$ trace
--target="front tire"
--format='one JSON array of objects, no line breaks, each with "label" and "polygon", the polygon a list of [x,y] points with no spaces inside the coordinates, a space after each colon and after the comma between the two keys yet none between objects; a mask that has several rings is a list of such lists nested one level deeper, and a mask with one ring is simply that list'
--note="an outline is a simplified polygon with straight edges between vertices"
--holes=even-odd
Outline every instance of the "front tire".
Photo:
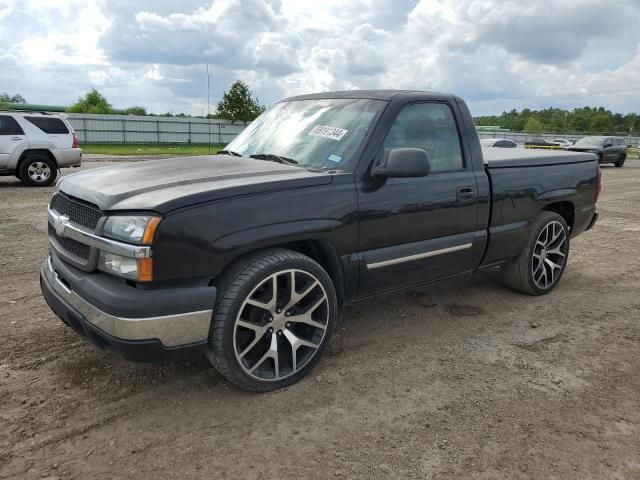
[{"label": "front tire", "polygon": [[48,186],[54,182],[57,176],[57,165],[47,155],[40,153],[31,153],[21,162],[19,170],[19,178],[28,185],[41,187]]},{"label": "front tire", "polygon": [[328,274],[317,262],[298,252],[279,248],[261,251],[243,258],[230,267],[218,284],[218,296],[209,338],[207,357],[216,370],[237,387],[252,391],[270,391],[293,384],[305,376],[316,364],[327,347],[335,328],[337,313],[337,299],[334,286]]},{"label": "front tire", "polygon": [[504,265],[502,271],[504,284],[514,290],[531,295],[544,295],[553,290],[559,281],[565,269],[569,252],[569,229],[563,217],[556,213],[544,211],[532,225],[530,239],[520,256]]},{"label": "front tire", "polygon": [[619,167],[617,168],[623,167],[624,164],[626,159],[625,155],[622,155],[619,160],[615,163],[615,167]]}]

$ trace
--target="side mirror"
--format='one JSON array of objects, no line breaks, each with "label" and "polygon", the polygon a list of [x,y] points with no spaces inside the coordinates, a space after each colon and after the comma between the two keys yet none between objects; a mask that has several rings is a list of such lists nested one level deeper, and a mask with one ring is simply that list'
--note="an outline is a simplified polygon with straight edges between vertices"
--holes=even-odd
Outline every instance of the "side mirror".
[{"label": "side mirror", "polygon": [[389,152],[385,161],[374,168],[372,173],[375,178],[396,178],[419,177],[427,176],[430,171],[430,164],[427,153],[424,150],[415,148],[401,148],[394,149]]}]

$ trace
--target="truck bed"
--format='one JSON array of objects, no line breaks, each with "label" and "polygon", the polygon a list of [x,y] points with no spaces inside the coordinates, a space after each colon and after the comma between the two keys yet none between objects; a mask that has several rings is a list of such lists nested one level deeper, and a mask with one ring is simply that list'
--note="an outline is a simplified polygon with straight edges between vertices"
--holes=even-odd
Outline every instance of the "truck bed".
[{"label": "truck bed", "polygon": [[535,149],[513,148],[482,148],[485,165],[490,169],[499,168],[539,166],[547,166],[589,162],[594,162],[597,158],[595,154],[586,152],[569,152],[562,150],[549,150]]}]

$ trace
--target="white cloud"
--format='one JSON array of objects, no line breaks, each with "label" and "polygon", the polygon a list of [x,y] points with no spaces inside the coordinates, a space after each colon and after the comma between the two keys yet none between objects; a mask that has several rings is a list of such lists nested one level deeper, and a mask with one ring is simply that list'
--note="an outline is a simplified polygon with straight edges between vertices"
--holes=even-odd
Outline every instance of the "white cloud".
[{"label": "white cloud", "polygon": [[637,26],[640,22],[640,4],[635,0],[537,0],[352,0],[303,1],[299,0],[163,0],[131,2],[124,0],[61,0],[54,2],[31,0],[0,0],[0,44],[9,46],[0,51],[0,91],[20,93],[32,102],[69,104],[93,86],[100,88],[115,106],[146,105],[150,110],[201,113],[206,105],[206,63],[211,65],[213,102],[235,78],[246,80],[266,104],[283,96],[321,90],[361,88],[406,88],[451,91],[468,99],[474,113],[493,113],[508,108],[558,106],[603,105],[618,111],[640,111],[640,47]]}]

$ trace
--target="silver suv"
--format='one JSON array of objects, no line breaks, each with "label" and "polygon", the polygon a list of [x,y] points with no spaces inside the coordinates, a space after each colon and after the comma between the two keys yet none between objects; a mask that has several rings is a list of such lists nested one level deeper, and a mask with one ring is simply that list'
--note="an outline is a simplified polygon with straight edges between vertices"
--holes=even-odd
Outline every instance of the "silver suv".
[{"label": "silver suv", "polygon": [[35,186],[47,186],[54,182],[61,167],[80,167],[82,156],[82,151],[79,147],[79,140],[72,126],[62,115],[50,114],[42,112],[10,111],[0,111],[0,175],[14,175],[25,183]]}]

